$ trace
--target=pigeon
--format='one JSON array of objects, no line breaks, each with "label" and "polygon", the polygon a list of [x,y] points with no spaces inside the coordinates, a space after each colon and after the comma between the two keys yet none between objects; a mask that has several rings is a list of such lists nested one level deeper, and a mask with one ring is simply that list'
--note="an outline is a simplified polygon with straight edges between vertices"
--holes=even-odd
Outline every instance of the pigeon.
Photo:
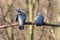
[{"label": "pigeon", "polygon": [[34,21],[37,26],[42,26],[44,23],[44,16],[40,13],[42,12],[38,12],[37,16],[34,18]]},{"label": "pigeon", "polygon": [[41,12],[38,12],[37,16],[34,18],[34,23],[38,26],[44,26],[42,25],[47,26],[51,26],[56,27],[60,27],[60,24],[51,24],[44,22],[44,17]]},{"label": "pigeon", "polygon": [[19,25],[19,29],[22,30],[24,29],[24,26],[26,18],[26,14],[22,12],[18,7],[16,10],[17,12],[16,21],[18,21]]}]

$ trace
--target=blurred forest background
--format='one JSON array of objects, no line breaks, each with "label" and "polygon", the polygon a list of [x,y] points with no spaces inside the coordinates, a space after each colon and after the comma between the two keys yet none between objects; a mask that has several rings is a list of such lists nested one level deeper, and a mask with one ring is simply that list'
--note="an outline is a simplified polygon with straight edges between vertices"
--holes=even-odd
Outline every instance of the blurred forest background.
[{"label": "blurred forest background", "polygon": [[[43,14],[45,19],[44,20],[45,22],[53,24],[54,23],[55,24],[59,24],[60,22],[60,18],[59,20],[60,16],[60,0],[0,0],[0,25],[10,24],[16,22],[15,19],[17,13],[16,12],[16,8],[20,8],[25,14],[26,12],[27,18],[26,22],[27,21],[29,21],[34,22],[34,18],[37,14],[38,10],[39,11]],[[18,26],[16,27],[12,27],[4,28],[0,29],[0,40],[60,40],[60,28],[58,27],[44,26],[41,27],[41,26],[38,27],[34,25],[33,26],[29,25],[25,25],[25,29],[23,30],[19,30]],[[31,33],[31,31],[32,31],[32,32]]]}]

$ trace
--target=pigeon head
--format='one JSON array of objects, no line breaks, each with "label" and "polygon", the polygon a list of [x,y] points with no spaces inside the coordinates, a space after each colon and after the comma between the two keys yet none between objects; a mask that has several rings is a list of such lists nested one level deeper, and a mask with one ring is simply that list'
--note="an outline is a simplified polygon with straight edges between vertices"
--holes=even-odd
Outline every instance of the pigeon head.
[{"label": "pigeon head", "polygon": [[18,7],[16,10],[19,14],[21,11]]},{"label": "pigeon head", "polygon": [[42,13],[40,12],[38,12],[38,15],[42,15]]}]

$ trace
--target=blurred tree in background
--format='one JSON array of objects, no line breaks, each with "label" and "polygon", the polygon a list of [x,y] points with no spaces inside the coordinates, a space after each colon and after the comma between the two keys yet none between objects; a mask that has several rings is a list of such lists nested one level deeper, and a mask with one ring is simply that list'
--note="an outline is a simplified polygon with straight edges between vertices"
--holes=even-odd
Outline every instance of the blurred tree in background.
[{"label": "blurred tree in background", "polygon": [[[32,1],[30,0],[31,2],[29,3],[29,0],[0,0],[0,25],[4,25],[4,24],[10,24],[15,22],[15,18],[17,13],[16,13],[16,8],[20,8],[24,13],[26,13],[27,16],[27,20],[26,21],[31,21],[34,22],[34,20],[33,20],[34,18],[37,14],[38,11],[41,11],[42,14],[43,14],[45,19],[44,20],[45,22],[53,24],[54,23],[55,24],[55,23],[59,23],[60,24],[60,0],[32,0]],[[17,25],[17,27],[8,27],[8,28],[2,28],[2,29],[0,29],[0,40],[60,40],[60,28],[55,27],[54,28],[50,26],[47,27],[47,26],[40,26],[38,27],[34,25],[34,26],[32,26],[32,29],[30,30],[31,27],[27,25],[26,25],[24,30],[19,30]],[[32,34],[29,34],[31,30],[33,31]],[[29,6],[31,6],[30,8]],[[32,39],[30,39],[32,37]],[[30,14],[30,13],[32,13]],[[33,29],[33,30],[32,29]],[[33,34],[33,35],[32,34]],[[31,36],[32,35],[32,36]]]}]

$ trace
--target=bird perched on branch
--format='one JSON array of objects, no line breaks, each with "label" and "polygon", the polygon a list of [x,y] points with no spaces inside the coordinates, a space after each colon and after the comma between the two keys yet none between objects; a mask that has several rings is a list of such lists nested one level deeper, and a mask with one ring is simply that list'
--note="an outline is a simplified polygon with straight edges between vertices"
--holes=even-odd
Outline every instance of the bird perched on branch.
[{"label": "bird perched on branch", "polygon": [[44,17],[39,11],[37,15],[34,19],[35,23],[37,26],[42,26],[44,23]]},{"label": "bird perched on branch", "polygon": [[26,14],[22,12],[19,8],[16,9],[17,13],[16,21],[18,21],[19,25],[19,29],[22,30],[24,29],[24,26],[26,18]]},{"label": "bird perched on branch", "polygon": [[35,23],[37,26],[43,26],[41,25],[49,26],[58,27],[56,26],[60,27],[60,24],[51,24],[44,22],[44,17],[39,11],[37,15],[34,19]]}]

